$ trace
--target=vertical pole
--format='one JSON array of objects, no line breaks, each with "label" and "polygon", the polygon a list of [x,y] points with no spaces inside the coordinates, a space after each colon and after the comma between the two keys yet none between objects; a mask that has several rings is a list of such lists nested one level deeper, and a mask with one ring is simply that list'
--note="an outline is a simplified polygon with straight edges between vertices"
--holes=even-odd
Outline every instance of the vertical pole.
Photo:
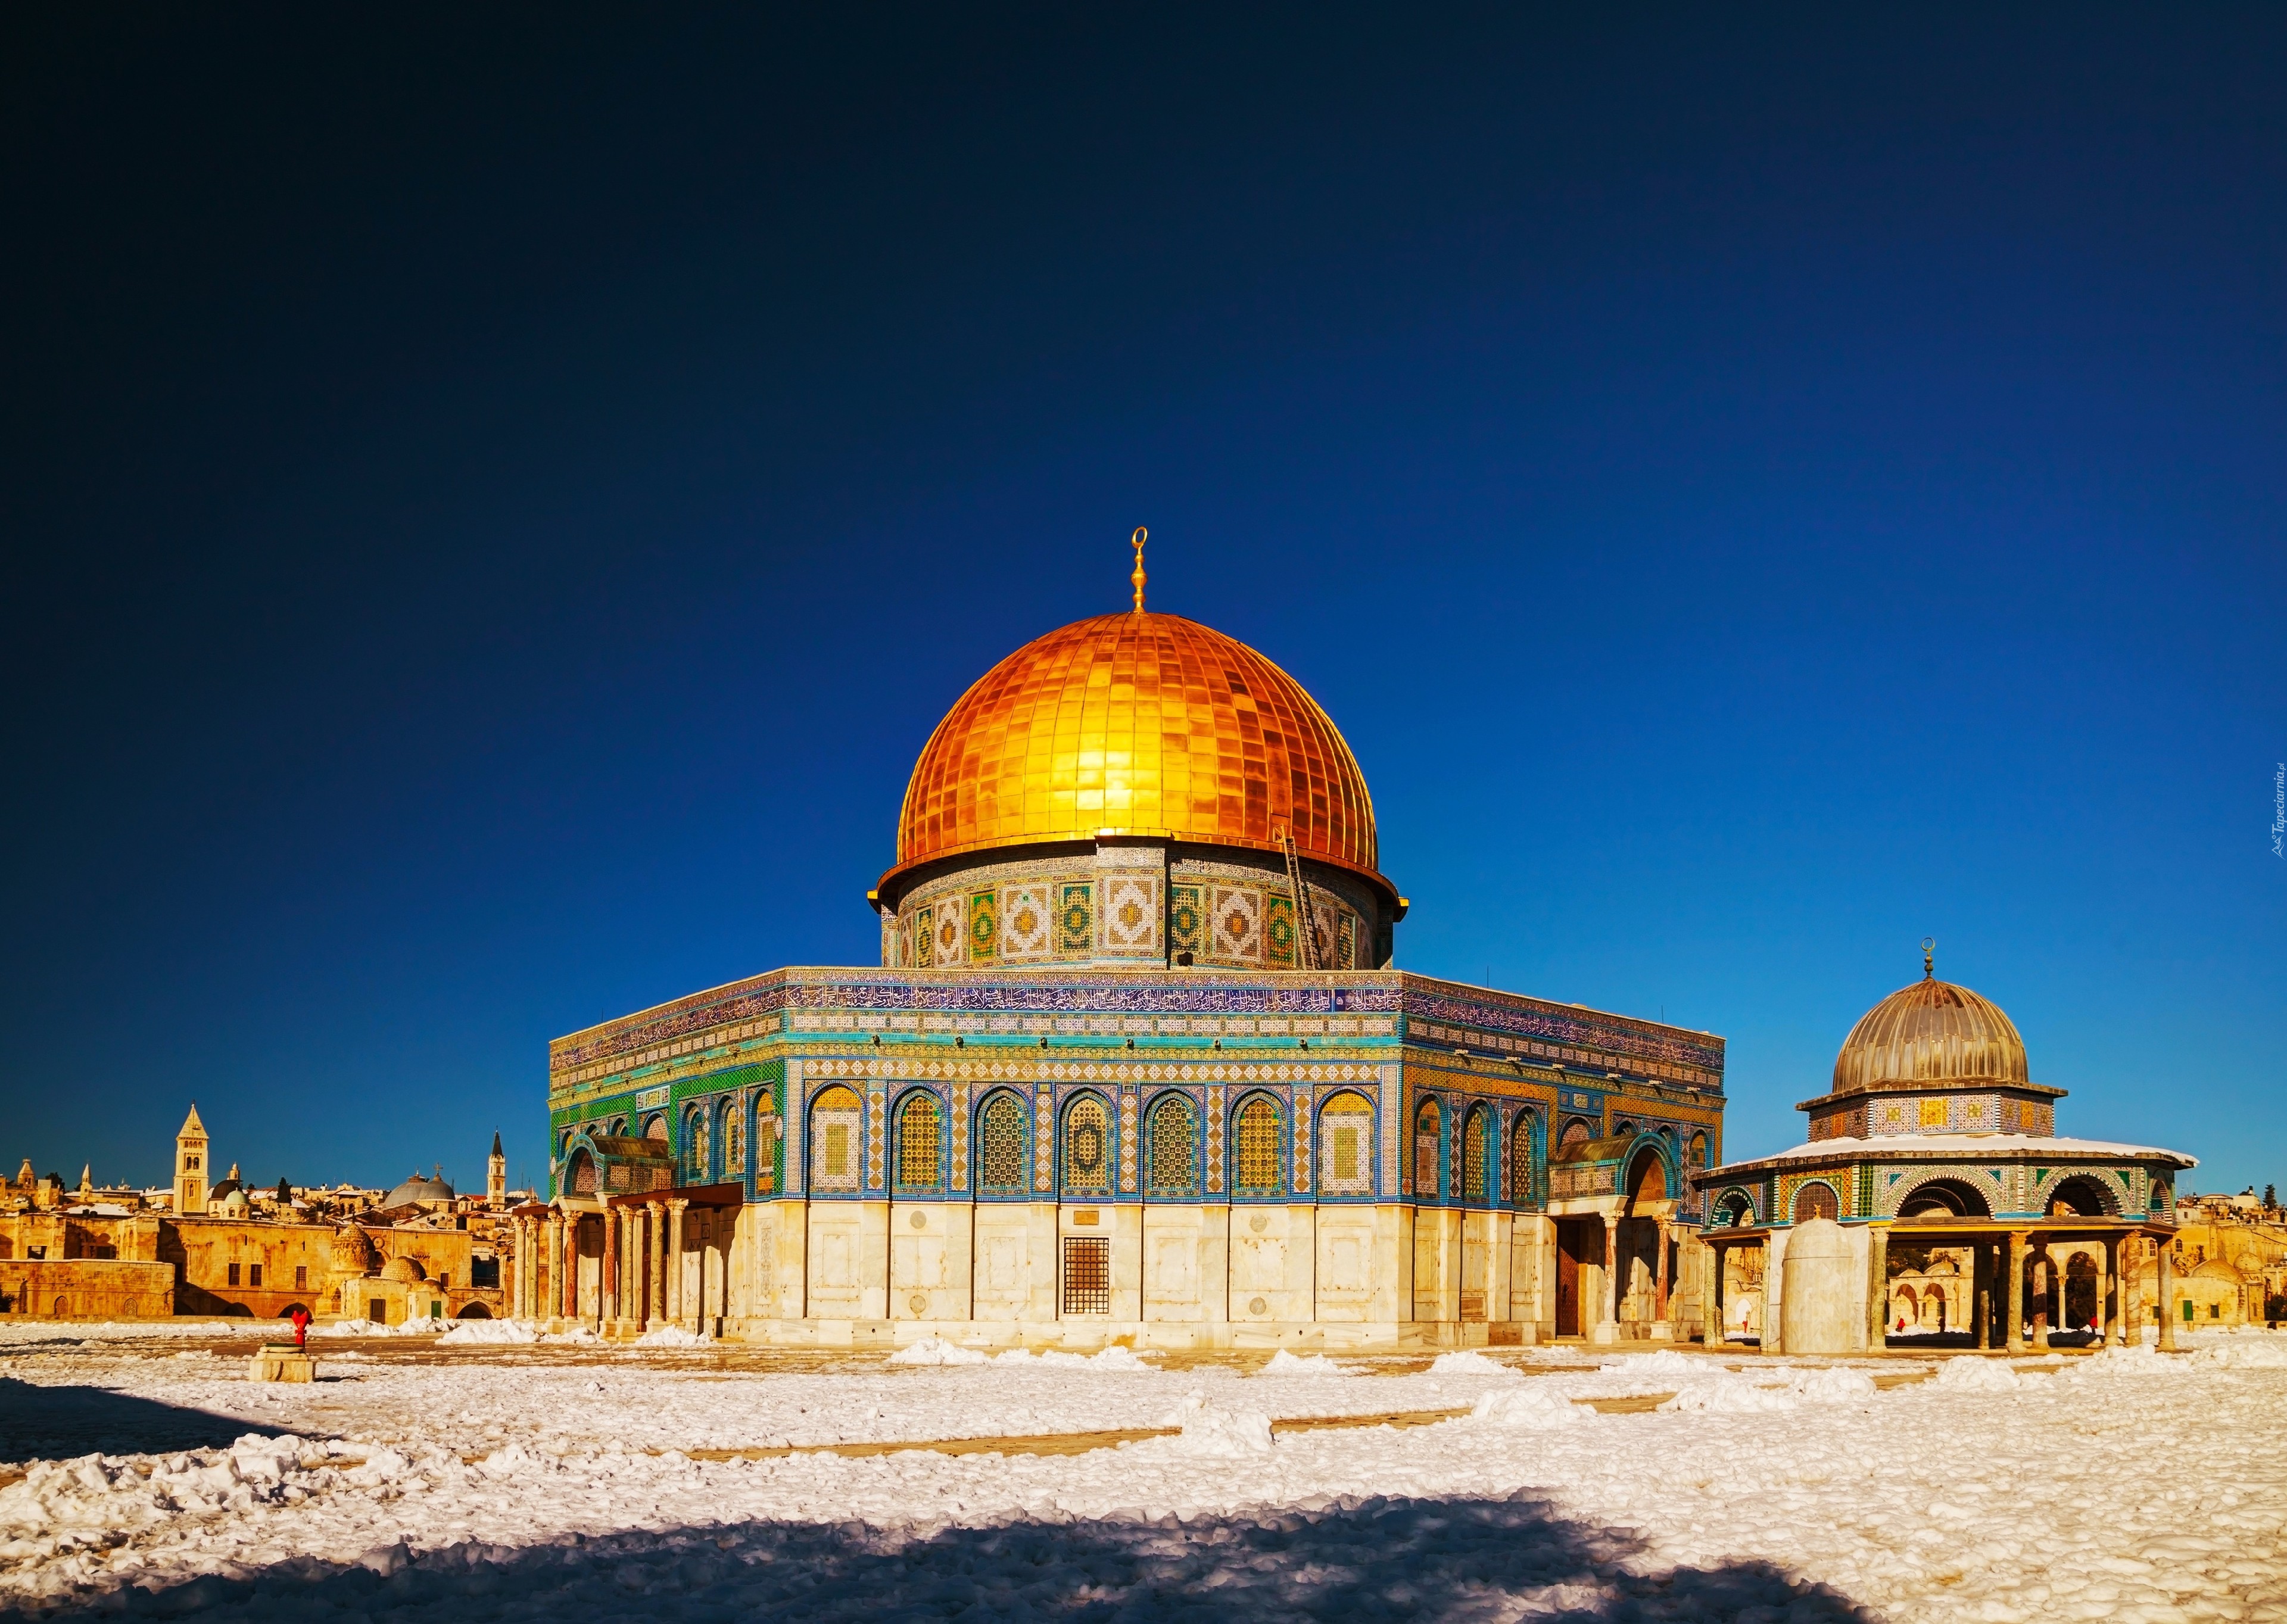
[{"label": "vertical pole", "polygon": [[2158,1248],[2157,1276],[2158,1348],[2164,1351],[2174,1351],[2176,1348],[2176,1327],[2178,1309],[2175,1298],[2172,1240],[2166,1236],[2156,1239]]},{"label": "vertical pole", "polygon": [[618,1287],[622,1213],[607,1206],[604,1209],[603,1254],[598,1307],[599,1334],[609,1335],[615,1327],[602,1322],[616,1319],[618,1314]]},{"label": "vertical pole", "polygon": [[2023,1318],[2023,1285],[2028,1250],[2029,1232],[2024,1231],[2010,1231],[2007,1246],[2007,1286],[2006,1302],[2006,1350],[2013,1353],[2024,1352]]},{"label": "vertical pole", "polygon": [[2125,1289],[2121,1271],[2122,1245],[2119,1236],[2108,1236],[2104,1241],[2105,1295],[2101,1302],[2101,1341],[2114,1346],[2125,1346]]}]

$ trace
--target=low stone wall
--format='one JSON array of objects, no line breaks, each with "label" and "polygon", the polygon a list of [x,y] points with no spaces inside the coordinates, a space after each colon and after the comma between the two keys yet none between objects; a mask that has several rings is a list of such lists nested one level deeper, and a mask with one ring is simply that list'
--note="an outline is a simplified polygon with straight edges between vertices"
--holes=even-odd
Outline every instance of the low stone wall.
[{"label": "low stone wall", "polygon": [[62,1319],[103,1319],[169,1317],[175,1312],[176,1274],[172,1264],[157,1262],[78,1258],[75,1259],[0,1261],[0,1311],[13,1316]]}]

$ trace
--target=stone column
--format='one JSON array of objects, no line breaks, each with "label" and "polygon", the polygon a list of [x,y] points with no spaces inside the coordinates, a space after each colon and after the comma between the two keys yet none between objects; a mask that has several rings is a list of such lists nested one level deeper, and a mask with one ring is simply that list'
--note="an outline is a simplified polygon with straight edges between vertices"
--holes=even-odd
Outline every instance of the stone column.
[{"label": "stone column", "polygon": [[1602,1310],[1595,1341],[1608,1341],[1616,1339],[1618,1273],[1617,1240],[1618,1219],[1616,1214],[1608,1213],[1603,1216],[1605,1243],[1603,1254],[1603,1285]]},{"label": "stone column", "polygon": [[561,1213],[552,1208],[546,1221],[545,1232],[547,1247],[548,1295],[544,1317],[558,1318],[561,1316],[562,1283],[565,1273],[564,1264],[563,1226]]},{"label": "stone column", "polygon": [[1707,1271],[1707,1282],[1702,1293],[1703,1346],[1713,1349],[1723,1346],[1726,1329],[1723,1293],[1725,1264],[1725,1248],[1711,1238],[1706,1247],[1706,1259],[1703,1265]]},{"label": "stone column", "polygon": [[1670,1276],[1668,1229],[1665,1220],[1655,1221],[1655,1241],[1657,1251],[1655,1275],[1654,1322],[1663,1324],[1667,1320],[1669,1310]]},{"label": "stone column", "polygon": [[2108,1294],[2101,1302],[2102,1341],[2113,1346],[2125,1346],[2126,1284],[2122,1275],[2121,1262],[2123,1248],[2119,1236],[2108,1236],[2104,1242],[2105,1289]]},{"label": "stone column", "polygon": [[2036,1311],[2032,1331],[2031,1346],[2037,1352],[2049,1351],[2049,1340],[2053,1312],[2052,1294],[2057,1270],[2053,1250],[2045,1246],[2038,1256],[2030,1258],[2035,1279],[2038,1282]]},{"label": "stone column", "polygon": [[649,1243],[648,1250],[650,1279],[647,1305],[647,1319],[653,1324],[663,1322],[668,1313],[665,1291],[665,1249],[664,1200],[654,1200],[648,1203],[647,1226]]},{"label": "stone column", "polygon": [[2007,1291],[2006,1302],[2006,1350],[2014,1354],[2024,1351],[2023,1317],[2023,1282],[2028,1255],[2029,1232],[2014,1230],[2009,1232],[2006,1256]]},{"label": "stone column", "polygon": [[685,1244],[685,1215],[689,1204],[687,1198],[669,1198],[666,1203],[668,1216],[666,1292],[664,1311],[667,1320],[682,1325],[687,1329],[696,1329],[687,1322],[696,1318],[695,1314],[686,1312],[683,1286]]},{"label": "stone column", "polygon": [[2172,1239],[2158,1238],[2157,1279],[2158,1348],[2164,1352],[2176,1350],[2177,1306],[2175,1297]]},{"label": "stone column", "polygon": [[1870,1225],[1869,1244],[1870,1287],[1872,1312],[1869,1330],[1869,1351],[1880,1351],[1886,1350],[1887,1320],[1891,1311],[1887,1288],[1887,1226],[1879,1224]]},{"label": "stone column", "polygon": [[609,1334],[613,1327],[609,1322],[617,1317],[621,1250],[621,1213],[607,1206],[604,1210],[603,1251],[598,1304],[599,1334]]}]

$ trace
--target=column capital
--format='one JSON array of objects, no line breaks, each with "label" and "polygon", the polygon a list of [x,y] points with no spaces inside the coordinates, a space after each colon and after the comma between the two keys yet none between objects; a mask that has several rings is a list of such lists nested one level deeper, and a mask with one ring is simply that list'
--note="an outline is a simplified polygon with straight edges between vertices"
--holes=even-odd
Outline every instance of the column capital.
[{"label": "column capital", "polygon": [[691,1203],[688,1197],[669,1197],[665,1200],[664,1204],[670,1214],[679,1216],[688,1208]]}]

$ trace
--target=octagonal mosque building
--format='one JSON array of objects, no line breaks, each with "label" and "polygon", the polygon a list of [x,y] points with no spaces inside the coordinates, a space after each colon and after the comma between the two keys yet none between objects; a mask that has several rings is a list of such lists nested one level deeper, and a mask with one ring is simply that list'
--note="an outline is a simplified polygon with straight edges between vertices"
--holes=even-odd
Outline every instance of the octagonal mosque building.
[{"label": "octagonal mosque building", "polygon": [[1725,1044],[1709,1034],[1399,971],[1392,958],[1406,902],[1384,873],[1365,774],[1333,720],[1295,678],[1247,645],[1191,619],[1144,608],[1140,543],[1130,609],[1076,621],[1008,654],[957,698],[922,749],[897,819],[894,858],[866,896],[881,924],[878,968],[780,968],[557,1039],[550,1047],[550,1199],[516,1213],[512,1311],[624,1335],[662,1323],[779,1344],[897,1344],[931,1335],[971,1344],[1364,1346],[1674,1338],[1697,1333],[1700,1302],[1683,1259],[1700,1216],[1689,1176],[1721,1157]]}]

